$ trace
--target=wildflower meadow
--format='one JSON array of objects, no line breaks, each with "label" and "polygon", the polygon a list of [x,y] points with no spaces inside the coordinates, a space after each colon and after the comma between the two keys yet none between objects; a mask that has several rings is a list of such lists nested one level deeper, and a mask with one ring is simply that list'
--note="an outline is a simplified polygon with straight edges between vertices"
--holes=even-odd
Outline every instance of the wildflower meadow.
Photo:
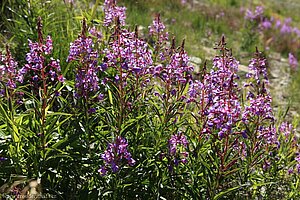
[{"label": "wildflower meadow", "polygon": [[[165,199],[300,199],[300,139],[297,130],[298,119],[287,116],[288,110],[274,109],[270,80],[270,69],[266,50],[252,41],[267,43],[271,32],[285,35],[281,40],[275,40],[269,48],[280,46],[287,56],[292,72],[296,73],[298,65],[297,56],[300,31],[291,24],[291,18],[281,21],[264,15],[264,8],[260,6],[244,9],[244,25],[249,35],[240,48],[246,47],[250,56],[246,72],[240,69],[241,64],[225,34],[220,34],[211,49],[214,53],[213,59],[206,59],[197,66],[191,63],[186,44],[190,37],[180,40],[168,31],[163,15],[156,13],[150,16],[152,22],[142,31],[138,24],[127,24],[128,9],[115,0],[95,1],[91,4],[81,4],[90,8],[79,17],[72,12],[77,1],[60,1],[60,10],[50,16],[48,9],[59,1],[44,1],[39,10],[23,10],[20,19],[24,24],[16,22],[12,28],[8,20],[5,27],[16,32],[9,32],[2,41],[0,62],[0,199]],[[186,6],[189,1],[176,1],[179,6]],[[5,0],[12,10],[21,9]],[[65,18],[59,18],[58,12],[65,12]],[[22,5],[27,6],[31,3],[24,1]],[[294,38],[295,42],[289,41],[290,36]],[[264,36],[256,40],[259,34]],[[288,41],[283,45],[279,45],[283,41]]]}]

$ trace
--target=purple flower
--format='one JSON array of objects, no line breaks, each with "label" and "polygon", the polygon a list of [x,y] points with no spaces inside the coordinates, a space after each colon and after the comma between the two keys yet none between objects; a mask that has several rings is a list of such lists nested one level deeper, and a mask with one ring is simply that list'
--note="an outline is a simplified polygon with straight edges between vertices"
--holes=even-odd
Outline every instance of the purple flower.
[{"label": "purple flower", "polygon": [[262,16],[264,12],[264,8],[261,6],[257,6],[255,10],[255,15],[258,16]]},{"label": "purple flower", "polygon": [[294,70],[297,69],[298,65],[298,62],[296,57],[291,53],[289,53],[289,63],[293,70],[294,68]]},{"label": "purple flower", "polygon": [[97,52],[92,50],[94,45],[92,39],[93,38],[87,37],[84,35],[80,35],[74,42],[70,43],[70,47],[69,54],[67,61],[68,62],[75,60],[84,62],[89,61],[90,61],[97,58],[98,56]]},{"label": "purple flower", "polygon": [[264,160],[263,166],[263,170],[265,170],[269,169],[271,165],[270,161]]},{"label": "purple flower", "polygon": [[283,135],[285,138],[285,142],[288,142],[291,135],[292,136],[293,136],[295,131],[295,130],[292,125],[293,124],[286,123],[288,122],[284,122],[279,126],[279,130],[282,135],[283,133]]},{"label": "purple flower", "polygon": [[160,15],[156,15],[158,16],[153,20],[153,24],[150,26],[149,27],[149,31],[150,35],[153,35],[155,32],[155,34],[159,34],[163,32],[164,31],[166,27],[165,26],[161,21],[160,19]]},{"label": "purple flower", "polygon": [[254,12],[250,11],[252,10],[247,9],[245,15],[245,19],[247,19],[251,21],[255,21],[256,20],[258,21],[262,19],[264,12],[264,8],[261,6],[257,6]]},{"label": "purple flower", "polygon": [[196,80],[192,82],[189,87],[188,94],[189,94],[188,103],[192,102],[196,102],[200,104],[200,106],[202,101],[203,103],[203,99],[205,95],[206,97],[205,91],[205,87],[203,83],[197,80]]},{"label": "purple flower", "polygon": [[22,76],[19,76],[17,69],[18,65],[18,63],[13,59],[10,51],[8,46],[6,46],[6,55],[0,55],[0,81],[5,83],[6,86],[10,89],[15,89],[16,87],[16,82],[21,79],[22,79]]},{"label": "purple flower", "polygon": [[187,3],[187,0],[181,0],[181,4],[184,5]]},{"label": "purple flower", "polygon": [[189,66],[189,58],[185,50],[184,49],[184,41],[179,49],[180,50],[170,50],[170,53],[167,58],[169,58],[161,64],[161,63],[151,68],[150,73],[152,73],[154,77],[159,77],[164,84],[169,94],[170,92],[173,96],[174,95],[176,90],[176,94],[181,94],[179,93],[178,92],[178,86],[184,85],[190,82],[190,81],[192,77],[191,75],[194,69],[190,64]]},{"label": "purple flower", "polygon": [[89,108],[88,111],[89,114],[93,114],[96,113],[96,108]]},{"label": "purple flower", "polygon": [[107,169],[105,167],[101,167],[98,171],[99,172],[101,176],[105,176],[107,173]]},{"label": "purple flower", "polygon": [[7,159],[8,158],[2,157],[0,157],[0,161],[6,161]]},{"label": "purple flower", "polygon": [[247,8],[245,15],[245,19],[249,19],[249,20],[253,21],[256,17],[252,11],[248,9]]},{"label": "purple flower", "polygon": [[278,149],[280,146],[280,144],[278,140],[278,135],[276,129],[273,125],[271,125],[266,127],[262,126],[259,127],[258,134],[257,138],[266,142],[266,144],[272,145],[276,145]]},{"label": "purple flower", "polygon": [[61,75],[58,76],[58,81],[60,82],[64,82],[65,80],[65,78]]},{"label": "purple flower", "polygon": [[104,100],[104,94],[101,94],[101,93],[97,96],[97,100],[100,101]]},{"label": "purple flower", "polygon": [[281,21],[279,20],[277,20],[275,24],[275,27],[278,28],[281,26]]},{"label": "purple flower", "polygon": [[57,81],[62,82],[63,78],[61,74],[60,61],[52,58],[51,57],[49,63],[46,63],[46,56],[52,53],[53,48],[52,44],[52,40],[49,35],[44,42],[42,34],[42,30],[41,17],[38,20],[38,28],[39,42],[34,42],[28,39],[30,51],[26,55],[26,60],[27,62],[19,72],[18,77],[19,75],[19,81],[23,82],[24,76],[29,75],[31,78],[31,83],[36,86],[42,80],[46,80],[47,82],[51,82],[51,84],[55,84]]},{"label": "purple flower", "polygon": [[[200,107],[199,112],[202,119],[205,119],[205,123],[203,123],[202,133],[206,134],[214,132],[213,130],[217,131],[220,139],[224,138],[224,137],[232,132],[232,128],[234,127],[236,122],[240,120],[241,111],[241,107],[239,99],[239,90],[237,82],[236,82],[239,78],[236,73],[238,69],[239,62],[232,57],[228,52],[224,52],[224,56],[216,56],[213,60],[213,68],[209,74],[204,69],[201,82],[195,80],[191,85],[189,89],[189,102],[195,102]],[[226,48],[224,46],[219,48]]]},{"label": "purple flower", "polygon": [[272,100],[271,96],[267,94],[259,94],[254,98],[250,100],[250,105],[246,106],[244,110],[242,115],[242,119],[245,123],[249,123],[249,120],[259,117],[262,120],[266,119],[269,120],[273,121],[274,119],[273,111],[271,106]]},{"label": "purple flower", "polygon": [[128,165],[133,166],[134,166],[136,162],[132,157],[130,152],[128,152],[127,148],[128,144],[126,140],[120,136],[117,136],[117,137],[113,143],[109,143],[107,148],[103,154],[101,154],[101,158],[105,161],[104,167],[103,165],[98,171],[101,175],[105,175],[109,167],[113,171],[111,172],[115,173],[120,170],[121,165],[124,160],[127,161]]},{"label": "purple flower", "polygon": [[267,84],[269,83],[268,79],[267,70],[268,65],[267,61],[262,55],[262,53],[257,51],[255,54],[255,57],[251,59],[249,65],[248,64],[249,70],[250,72],[245,76],[248,78],[252,78],[256,80],[256,84],[261,85],[263,80],[264,83]]},{"label": "purple flower", "polygon": [[288,24],[284,23],[281,28],[280,31],[282,34],[288,34],[292,32],[292,27]]},{"label": "purple flower", "polygon": [[47,44],[43,45],[44,51],[46,55],[51,54],[51,53],[53,49],[53,47],[52,40],[50,36],[47,36],[46,43]]},{"label": "purple flower", "polygon": [[300,37],[300,31],[296,26],[295,28],[294,26],[293,31],[297,36],[299,39]]},{"label": "purple flower", "polygon": [[292,21],[292,19],[290,18],[286,18],[284,21],[284,22],[281,26],[280,32],[283,34],[290,34],[292,32],[292,28],[290,24]]},{"label": "purple flower", "polygon": [[171,155],[175,155],[176,153],[177,145],[182,145],[186,148],[187,148],[188,142],[185,135],[182,135],[182,133],[177,133],[179,134],[172,135],[170,140],[169,141],[169,152]]},{"label": "purple flower", "polygon": [[288,171],[288,175],[290,175],[294,173],[294,169],[293,168],[289,168]]},{"label": "purple flower", "polygon": [[[188,163],[187,162],[188,152],[184,151],[188,148],[188,142],[186,136],[179,132],[179,133],[172,135],[168,142],[169,152],[169,154],[173,160],[173,163],[177,166],[180,162],[184,164]],[[182,150],[183,148],[184,150]]]},{"label": "purple flower", "polygon": [[126,15],[126,7],[122,7],[116,6],[116,0],[105,0],[103,8],[104,8],[104,15],[105,13],[104,21],[104,26],[108,26],[111,25],[112,22],[117,22],[115,21],[119,20],[119,23],[124,26],[125,25]]},{"label": "purple flower", "polygon": [[[117,73],[115,76],[115,81],[119,82],[120,79],[120,84],[126,85],[127,79],[132,78],[137,79],[146,75],[150,73],[149,70],[153,63],[152,58],[152,52],[149,48],[146,42],[138,38],[136,33],[132,32],[128,32],[127,30],[119,30],[118,34],[108,46],[104,51],[104,53],[106,56],[103,63],[101,65],[101,70],[105,70],[108,68],[114,68]],[[122,74],[120,74],[119,68],[122,68]]]},{"label": "purple flower", "polygon": [[242,133],[243,138],[247,139],[248,137],[246,130],[244,130],[240,133]]},{"label": "purple flower", "polygon": [[82,97],[87,98],[92,92],[92,94],[98,91],[99,87],[99,79],[97,74],[100,70],[100,67],[98,67],[98,52],[94,48],[94,44],[92,38],[85,35],[87,28],[85,19],[83,22],[82,32],[81,35],[72,43],[70,45],[69,55],[67,61],[69,62],[74,61],[80,63],[77,66],[77,71],[75,81],[76,93],[75,97]]},{"label": "purple flower", "polygon": [[98,41],[102,39],[103,36],[101,32],[96,30],[96,27],[95,26],[89,29],[89,33],[98,39]]},{"label": "purple flower", "polygon": [[[244,84],[245,88],[249,89],[247,96],[248,104],[247,101],[243,111],[242,118],[243,122],[247,124],[255,119],[259,119],[262,121],[267,120],[274,121],[274,117],[272,108],[271,104],[272,102],[272,98],[269,92],[266,87],[269,83],[267,75],[267,67],[268,65],[266,60],[261,53],[257,50],[255,54],[255,57],[250,60],[249,68],[250,72],[246,76],[250,81]],[[255,96],[254,92],[258,93]]]},{"label": "purple flower", "polygon": [[165,32],[166,27],[165,26],[161,20],[159,13],[155,18],[152,23],[153,24],[148,27],[149,29],[149,35],[157,37],[157,42],[161,44],[162,43],[168,40],[168,36],[169,36],[168,32]]},{"label": "purple flower", "polygon": [[270,20],[266,19],[265,19],[260,23],[260,27],[265,30],[266,29],[270,29],[272,26],[272,24]]},{"label": "purple flower", "polygon": [[118,82],[119,82],[120,78],[118,74],[115,76],[115,81]]},{"label": "purple flower", "polygon": [[296,166],[297,173],[300,174],[300,154],[298,153],[295,154],[297,155],[295,159],[297,163]]}]

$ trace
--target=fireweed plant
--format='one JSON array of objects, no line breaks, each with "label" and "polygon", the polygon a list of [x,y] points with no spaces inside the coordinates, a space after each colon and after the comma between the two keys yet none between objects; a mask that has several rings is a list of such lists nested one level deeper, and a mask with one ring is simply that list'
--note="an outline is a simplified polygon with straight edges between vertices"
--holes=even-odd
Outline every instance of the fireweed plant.
[{"label": "fireweed plant", "polygon": [[[50,36],[43,38],[41,17],[37,21],[37,42],[29,39],[29,51],[26,55],[26,64],[20,67],[8,48],[0,58],[0,128],[1,144],[0,155],[1,193],[18,196],[31,180],[38,180],[42,193],[55,195],[59,199],[89,198],[94,199],[262,199],[294,199],[299,198],[300,151],[299,140],[295,127],[273,111],[268,76],[268,63],[263,53],[257,49],[249,63],[249,73],[240,77],[239,64],[227,46],[224,35],[216,45],[217,54],[211,62],[206,61],[199,74],[195,75],[183,42],[177,47],[175,38],[169,39],[169,35],[161,17],[157,14],[149,28],[145,38],[141,37],[137,28],[130,28],[126,23],[126,7],[118,7],[116,0],[106,0],[103,5],[103,21],[95,26],[91,21],[83,19],[81,31],[76,39],[70,42],[69,54],[67,58],[60,58],[68,61],[66,66],[60,66],[59,60],[51,57],[53,50],[53,42]],[[260,20],[262,10],[258,8],[254,13],[247,12],[247,18],[251,21]],[[16,182],[14,177],[22,177],[22,181]],[[68,79],[61,75],[68,73]]]},{"label": "fireweed plant", "polygon": [[52,40],[50,36],[45,39],[43,38],[42,27],[42,23],[41,18],[38,18],[37,28],[38,34],[38,42],[33,42],[29,39],[29,45],[30,51],[26,55],[26,59],[27,63],[19,70],[20,81],[22,84],[26,80],[27,84],[29,82],[30,93],[29,97],[34,98],[33,104],[34,116],[36,119],[36,124],[32,125],[32,130],[40,140],[38,143],[41,151],[41,166],[46,158],[46,150],[48,143],[52,138],[52,134],[49,133],[47,129],[47,120],[48,110],[53,104],[57,96],[59,96],[59,90],[57,90],[56,86],[64,81],[64,79],[60,72],[61,70],[59,61],[51,57],[49,59],[48,55],[51,55],[52,49]]},{"label": "fireweed plant", "polygon": [[30,176],[34,176],[40,183],[41,177],[45,176],[49,162],[50,155],[55,151],[53,146],[57,141],[57,131],[59,128],[60,115],[54,111],[59,111],[57,99],[60,93],[62,83],[65,81],[61,73],[59,60],[52,58],[51,55],[53,49],[51,36],[43,37],[42,28],[42,20],[38,17],[37,28],[38,41],[34,42],[28,39],[29,47],[29,51],[26,55],[26,63],[23,67],[19,68],[13,59],[7,46],[6,55],[1,57],[2,64],[1,67],[1,82],[3,87],[1,87],[1,108],[3,124],[2,125],[4,130],[11,134],[4,138],[8,145],[8,155],[12,160],[7,170],[12,170],[11,173],[26,174]]}]

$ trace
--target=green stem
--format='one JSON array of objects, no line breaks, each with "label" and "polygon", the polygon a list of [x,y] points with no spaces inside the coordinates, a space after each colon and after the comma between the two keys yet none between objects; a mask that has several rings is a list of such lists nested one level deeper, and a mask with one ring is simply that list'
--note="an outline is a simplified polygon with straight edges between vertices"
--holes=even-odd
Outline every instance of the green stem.
[{"label": "green stem", "polygon": [[87,136],[88,136],[87,141],[88,148],[89,154],[88,153],[90,159],[91,157],[91,150],[90,146],[91,140],[91,135],[89,129],[89,117],[88,108],[88,104],[87,95],[84,99],[83,105],[84,103],[85,117],[85,128],[84,126]]}]

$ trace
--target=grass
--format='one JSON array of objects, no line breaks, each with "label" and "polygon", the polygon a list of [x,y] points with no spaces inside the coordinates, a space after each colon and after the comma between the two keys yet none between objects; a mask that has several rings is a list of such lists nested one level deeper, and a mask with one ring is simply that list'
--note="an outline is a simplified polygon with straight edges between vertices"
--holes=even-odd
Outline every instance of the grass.
[{"label": "grass", "polygon": [[[155,14],[160,13],[164,22],[167,26],[171,37],[175,36],[177,40],[177,44],[180,44],[183,39],[186,39],[186,48],[190,55],[196,56],[204,58],[205,53],[201,52],[201,46],[208,45],[211,47],[215,44],[212,41],[218,41],[223,32],[227,36],[229,41],[231,40],[231,33],[230,35],[231,28],[228,27],[227,21],[234,21],[228,18],[234,17],[240,13],[234,12],[234,15],[226,16],[223,18],[220,14],[218,8],[208,9],[208,5],[200,6],[191,10],[189,7],[181,5],[180,1],[176,0],[159,1],[153,0],[150,1],[133,1],[124,1],[124,5],[126,5],[129,14],[127,20],[129,24],[138,24],[142,26],[146,29],[152,21],[151,18],[154,18]],[[237,28],[237,24],[231,24],[233,28]]]}]

